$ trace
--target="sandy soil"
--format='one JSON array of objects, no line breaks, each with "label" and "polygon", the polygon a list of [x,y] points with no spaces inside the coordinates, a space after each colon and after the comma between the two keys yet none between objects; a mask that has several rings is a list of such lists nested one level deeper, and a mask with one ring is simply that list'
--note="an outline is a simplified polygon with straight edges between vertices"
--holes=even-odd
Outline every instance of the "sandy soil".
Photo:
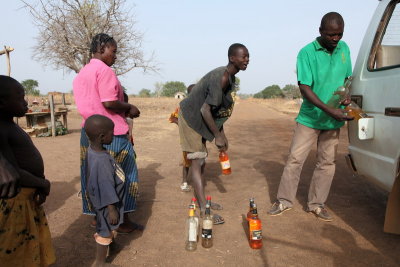
[{"label": "sandy soil", "polygon": [[[134,122],[135,141],[140,177],[140,194],[137,211],[130,216],[133,220],[146,226],[145,231],[118,236],[117,240],[124,248],[112,258],[112,263],[124,266],[284,266],[400,266],[400,236],[386,234],[382,232],[387,194],[364,181],[362,177],[353,176],[345,164],[344,156],[347,152],[347,136],[346,127],[342,130],[335,177],[327,204],[335,220],[330,223],[322,222],[304,211],[309,181],[315,161],[315,150],[311,152],[304,166],[294,209],[281,216],[270,217],[266,213],[275,198],[290,143],[297,108],[296,103],[279,103],[272,101],[238,100],[232,118],[227,122],[226,131],[230,144],[229,152],[233,173],[229,176],[221,175],[215,145],[208,144],[210,155],[206,167],[207,192],[215,201],[225,205],[220,213],[226,220],[225,225],[214,226],[214,246],[209,249],[202,248],[200,242],[195,252],[185,252],[185,222],[192,193],[182,193],[179,188],[181,169],[179,165],[181,156],[176,125],[168,123],[167,118],[179,102],[174,99],[146,99],[135,98],[131,99],[142,111],[141,117]],[[45,163],[46,175],[52,182],[52,191],[45,206],[57,255],[57,266],[90,266],[94,259],[95,245],[93,238],[94,229],[89,226],[90,218],[81,214],[81,200],[76,196],[80,189],[79,166],[79,150],[80,118],[75,109],[68,116],[70,134],[53,138],[35,138],[34,142],[42,153]],[[263,249],[253,251],[247,243],[247,229],[242,217],[248,210],[249,197],[255,197],[263,225]]]}]

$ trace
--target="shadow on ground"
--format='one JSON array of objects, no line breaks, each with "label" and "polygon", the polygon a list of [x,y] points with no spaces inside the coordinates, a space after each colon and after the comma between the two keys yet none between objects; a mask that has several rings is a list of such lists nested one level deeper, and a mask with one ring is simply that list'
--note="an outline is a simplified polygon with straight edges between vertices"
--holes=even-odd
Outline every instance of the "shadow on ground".
[{"label": "shadow on ground", "polygon": [[[57,263],[53,266],[89,266],[94,261],[95,255],[95,242],[93,236],[95,229],[90,226],[91,216],[84,215],[82,214],[66,229],[62,235],[53,239],[53,244],[56,249],[56,255],[63,255],[62,258],[57,257]],[[141,224],[145,227],[152,214],[152,208],[155,198],[155,188],[158,180],[165,179],[155,170],[161,165],[158,163],[153,163],[142,169],[139,169],[140,183],[140,195],[137,202],[137,210],[129,215],[131,220],[137,223]],[[141,231],[135,231],[132,233],[123,235],[119,234],[116,239],[116,241],[121,250],[128,248],[134,240],[140,237],[144,233]],[[113,260],[116,255],[111,255],[109,260]],[[68,251],[69,252],[57,253],[62,250]]]}]

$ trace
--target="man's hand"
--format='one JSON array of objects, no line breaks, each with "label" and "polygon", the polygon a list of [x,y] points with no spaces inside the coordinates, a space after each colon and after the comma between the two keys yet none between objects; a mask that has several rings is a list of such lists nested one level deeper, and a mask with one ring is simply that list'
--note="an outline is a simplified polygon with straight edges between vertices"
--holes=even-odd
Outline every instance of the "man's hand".
[{"label": "man's hand", "polygon": [[335,119],[335,120],[340,121],[349,121],[354,119],[354,117],[350,116],[348,116],[346,110],[342,109],[338,109],[332,108],[327,111],[328,115],[329,115]]},{"label": "man's hand", "polygon": [[140,112],[138,108],[136,106],[132,105],[130,105],[130,109],[128,111],[126,115],[131,118],[136,118],[140,116]]},{"label": "man's hand", "polygon": [[47,196],[45,192],[41,189],[37,189],[34,194],[33,199],[37,206],[39,206],[43,204],[46,200]]},{"label": "man's hand", "polygon": [[118,224],[119,218],[119,214],[115,206],[113,205],[108,205],[107,208],[109,213],[108,220],[111,225],[115,225]]},{"label": "man's hand", "polygon": [[16,196],[19,192],[20,191],[19,182],[19,175],[18,173],[8,161],[0,154],[0,198],[12,198]]},{"label": "man's hand", "polygon": [[217,134],[219,135],[215,136],[215,144],[217,147],[219,151],[226,151],[227,149],[227,144],[226,140],[227,141],[223,134]]}]

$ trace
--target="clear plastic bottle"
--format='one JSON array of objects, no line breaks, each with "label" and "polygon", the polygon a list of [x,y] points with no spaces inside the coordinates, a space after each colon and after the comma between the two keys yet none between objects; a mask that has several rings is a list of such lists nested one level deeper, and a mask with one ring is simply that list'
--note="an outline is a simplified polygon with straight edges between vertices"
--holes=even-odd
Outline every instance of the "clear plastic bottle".
[{"label": "clear plastic bottle", "polygon": [[187,219],[186,226],[186,230],[187,234],[186,241],[185,249],[188,251],[193,251],[197,249],[198,229],[198,222],[195,218],[194,210],[192,206],[189,206],[189,216]]},{"label": "clear plastic bottle", "polygon": [[343,85],[338,87],[334,92],[332,96],[329,100],[327,104],[329,106],[335,108],[339,108],[341,104],[342,101],[346,99],[350,92],[349,90],[350,90],[351,83],[353,78],[351,76],[349,77],[348,77]]}]

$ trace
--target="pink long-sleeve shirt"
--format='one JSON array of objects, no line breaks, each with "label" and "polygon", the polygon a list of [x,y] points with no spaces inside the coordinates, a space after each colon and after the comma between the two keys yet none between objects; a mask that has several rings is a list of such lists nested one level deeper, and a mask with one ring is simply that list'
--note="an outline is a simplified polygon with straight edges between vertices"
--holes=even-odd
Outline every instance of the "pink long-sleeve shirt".
[{"label": "pink long-sleeve shirt", "polygon": [[119,114],[105,108],[102,103],[105,102],[118,100],[123,102],[123,89],[114,71],[101,60],[92,58],[89,63],[82,68],[73,82],[73,92],[77,108],[83,119],[82,125],[84,125],[86,119],[92,115],[97,114],[103,115],[111,119],[115,123],[114,131],[114,135],[122,135],[128,133],[128,125],[126,122],[124,114]]}]

